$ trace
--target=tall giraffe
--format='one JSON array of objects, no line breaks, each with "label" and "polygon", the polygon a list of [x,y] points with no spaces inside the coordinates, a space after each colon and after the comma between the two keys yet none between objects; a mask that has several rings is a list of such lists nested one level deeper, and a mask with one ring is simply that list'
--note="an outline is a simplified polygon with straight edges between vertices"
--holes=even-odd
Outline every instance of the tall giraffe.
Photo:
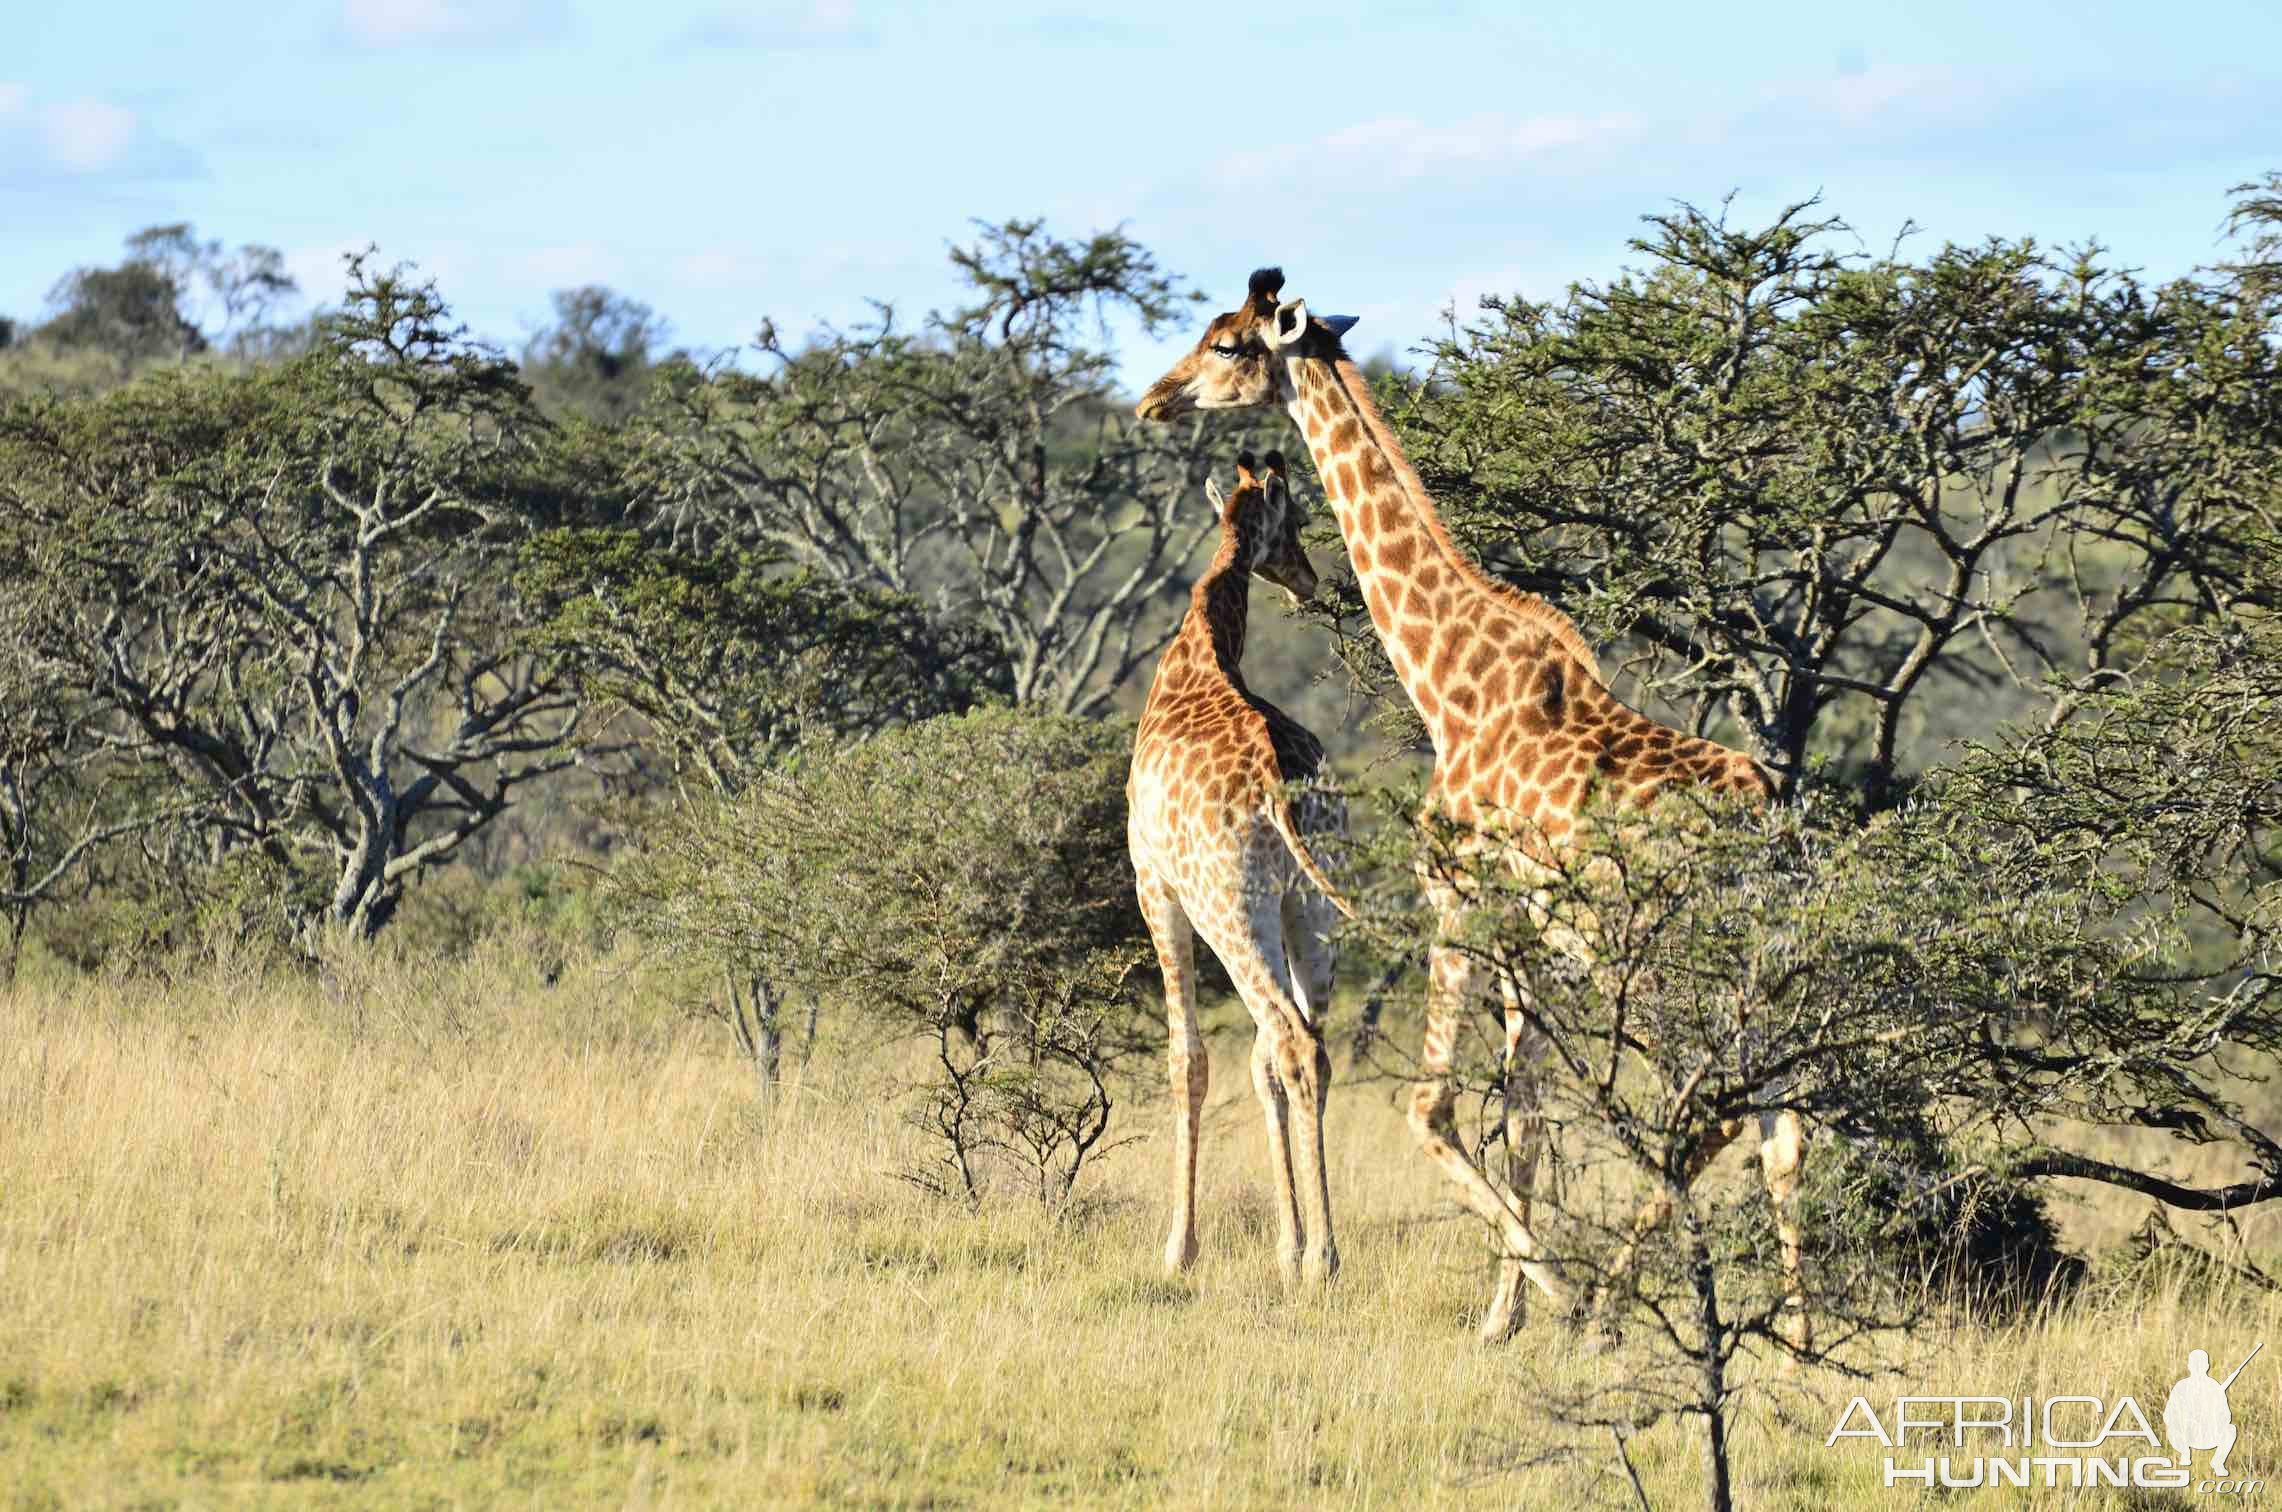
[{"label": "tall giraffe", "polygon": [[[1617,700],[1604,686],[1595,657],[1572,622],[1550,603],[1489,578],[1452,540],[1340,341],[1352,319],[1309,316],[1303,300],[1280,301],[1281,270],[1254,272],[1242,307],[1213,319],[1195,347],[1150,388],[1136,409],[1141,418],[1166,422],[1195,410],[1283,406],[1301,430],[1333,508],[1374,628],[1436,749],[1428,804],[1498,846],[1510,865],[1527,870],[1530,844],[1557,859],[1590,809],[1642,807],[1666,786],[1693,785],[1768,801],[1774,785],[1749,755],[1660,725]],[[1518,1002],[1506,1002],[1506,1171],[1502,1179],[1477,1167],[1456,1133],[1449,1073],[1458,1028],[1485,975],[1449,943],[1430,948],[1426,1035],[1408,1118],[1420,1146],[1501,1239],[1498,1279],[1479,1331],[1486,1341],[1507,1339],[1522,1321],[1524,1280],[1564,1303],[1564,1287],[1530,1229],[1530,1200],[1542,1137],[1532,1043]],[[1793,1340],[1807,1343],[1795,1208],[1804,1135],[1796,1114],[1761,1119],[1761,1163],[1776,1212]],[[1459,898],[1422,878],[1447,940],[1458,924]],[[1619,1268],[1663,1214],[1653,1202],[1642,1214]],[[1499,831],[1538,839],[1499,845]],[[1720,1146],[1741,1132],[1734,1124],[1721,1131]]]},{"label": "tall giraffe", "polygon": [[1141,904],[1163,971],[1175,1120],[1174,1218],[1165,1256],[1168,1271],[1183,1270],[1195,1260],[1196,1143],[1209,1072],[1193,999],[1193,934],[1201,934],[1227,970],[1257,1026],[1251,1077],[1265,1117],[1279,1220],[1279,1261],[1288,1280],[1328,1280],[1338,1267],[1323,1152],[1322,1120],[1331,1075],[1321,1031],[1335,964],[1329,934],[1335,897],[1302,836],[1344,833],[1345,805],[1336,795],[1310,791],[1287,803],[1284,784],[1315,776],[1325,760],[1315,736],[1245,686],[1240,669],[1248,617],[1249,576],[1255,574],[1303,599],[1313,597],[1317,579],[1300,543],[1281,453],[1270,452],[1258,472],[1250,453],[1240,455],[1237,488],[1228,497],[1206,484],[1223,529],[1217,554],[1193,588],[1190,609],[1161,660],[1139,725],[1128,783],[1129,845]]}]

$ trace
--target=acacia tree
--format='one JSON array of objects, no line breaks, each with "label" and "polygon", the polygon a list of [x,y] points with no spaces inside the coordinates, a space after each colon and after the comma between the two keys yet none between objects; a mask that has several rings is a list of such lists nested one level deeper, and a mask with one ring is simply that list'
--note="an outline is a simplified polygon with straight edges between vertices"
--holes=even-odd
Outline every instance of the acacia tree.
[{"label": "acacia tree", "polygon": [[[1006,660],[995,640],[971,626],[943,621],[908,596],[837,585],[809,568],[789,569],[773,553],[729,548],[703,558],[646,543],[632,530],[603,528],[542,531],[520,551],[520,590],[541,611],[526,640],[574,680],[601,720],[630,719],[628,753],[652,758],[670,785],[665,801],[683,813],[634,817],[634,831],[701,822],[802,749],[841,746],[894,726],[958,712],[1008,691]],[[765,1092],[779,1080],[785,1033],[775,953],[765,939],[741,935],[707,937],[724,990],[712,1007],[750,1062]],[[645,895],[610,889],[639,929],[653,916]],[[755,852],[743,864],[782,869],[785,857]],[[672,948],[685,956],[704,953],[677,936]]]},{"label": "acacia tree", "polygon": [[724,543],[776,549],[844,584],[908,594],[977,622],[1007,648],[1015,698],[1067,713],[1098,714],[1167,641],[1178,622],[1175,587],[1213,522],[1195,499],[1218,446],[1196,425],[1176,432],[1138,425],[1115,400],[1106,320],[1119,315],[1153,332],[1186,301],[1150,255],[1119,232],[1061,242],[1032,220],[989,226],[951,258],[974,301],[903,328],[885,304],[873,321],[793,347],[767,326],[755,346],[764,374],[670,366],[647,422],[652,535],[700,554]]},{"label": "acacia tree", "polygon": [[149,227],[126,238],[127,257],[115,268],[78,267],[50,290],[51,318],[32,333],[35,338],[56,346],[102,351],[118,361],[121,377],[140,365],[159,360],[180,360],[215,349],[262,340],[271,312],[298,289],[277,249],[250,243],[228,252],[218,239],[200,240],[187,222]]},{"label": "acacia tree", "polygon": [[561,504],[567,467],[509,363],[464,341],[434,288],[352,258],[348,299],[303,358],[255,373],[167,372],[99,400],[32,398],[0,408],[0,507],[41,582],[36,648],[87,699],[110,749],[164,765],[196,809],[172,828],[175,848],[210,864],[250,855],[309,890],[292,921],[305,948],[322,925],[367,940],[386,924],[407,885],[501,815],[524,790],[579,759],[580,704],[566,680],[511,639],[519,605],[505,566],[516,540]]},{"label": "acacia tree", "polygon": [[662,356],[669,328],[648,305],[600,286],[588,285],[551,294],[554,323],[536,333],[523,348],[522,371],[550,413],[573,413],[602,424],[622,425],[641,405],[653,366]]},{"label": "acacia tree", "polygon": [[[1575,1175],[1535,1193],[1552,1262],[1628,1327],[1628,1353],[1556,1414],[1619,1437],[1674,1410],[1702,1420],[1708,1506],[1728,1504],[1724,1435],[1738,1350],[1787,1347],[1777,1249],[1755,1188],[1690,1179],[1731,1126],[1790,1109],[1888,1163],[1929,1137],[1972,1163],[1824,1205],[1809,1239],[1806,1296],[1830,1346],[1861,1330],[1909,1326],[1927,1298],[1873,1285],[1881,1229],[1963,1183],[2003,1196],[2050,1177],[2101,1181],[2180,1209],[2226,1214],[2282,1195],[2282,1147],[2256,1073],[2282,1051],[2282,747],[2277,356],[2271,198],[2248,195],[2237,221],[2257,237],[2250,260],[2150,292],[2081,261],[2056,269],[2027,248],[1948,249],[1920,266],[1811,261],[1812,225],[1736,234],[1689,211],[1659,223],[1666,267],[1551,311],[1505,304],[1445,348],[1438,382],[1409,395],[1410,438],[1475,544],[1607,633],[1632,632],[1643,680],[1707,723],[1723,717],[1789,769],[1794,794],[1817,794],[1807,757],[1851,757],[1882,818],[1855,825],[1853,793],[1760,817],[1661,815],[1588,839],[1557,871],[1521,882],[1429,822],[1394,857],[1442,876],[1473,908],[1461,942],[1508,986],[1551,1061],[1547,1113]],[[1981,746],[1904,790],[1903,742],[1944,676],[1971,690]],[[2117,1127],[2218,1148],[2241,1162],[2239,1177],[2199,1186],[2112,1150]],[[1393,954],[1417,949],[1440,924],[1399,897],[1371,911]],[[1556,926],[1591,941],[1596,965],[1578,971],[1546,942]],[[1496,1087],[1498,1042],[1477,1047],[1477,1086]],[[1678,1242],[1648,1242],[1643,1217],[1672,1223]]]},{"label": "acacia tree", "polygon": [[907,1175],[930,1190],[978,1201],[993,1181],[992,1165],[1014,1164],[1043,1203],[1059,1203],[1107,1143],[1122,1070],[1149,1051],[1149,1022],[1134,1013],[1125,979],[1144,957],[1145,936],[1122,847],[1128,728],[1000,706],[896,728],[849,748],[813,748],[761,771],[724,802],[672,806],[634,834],[605,879],[605,894],[627,923],[667,955],[768,961],[774,980],[841,999],[859,1032],[924,1046],[937,1071],[914,1091],[911,1119],[934,1140],[938,1159]]},{"label": "acacia tree", "polygon": [[[1978,1276],[1968,1267],[1991,1248],[1973,1220],[1991,1207],[2033,1227],[2038,1213],[2022,1184],[2051,1176],[2099,1180],[2190,1210],[2227,1211],[2282,1195],[2282,1148],[2241,1103],[2251,1083],[2232,1062],[2282,1052],[2282,993],[2274,963],[2276,885],[2261,884],[2255,907],[2227,906],[2248,947],[2200,964],[2161,887],[2233,870],[2230,851],[2269,836],[2282,812],[2272,740],[2252,759],[2239,743],[2281,713],[2275,684],[2243,718],[2199,716],[2189,728],[2141,723],[2096,739],[2092,712],[1987,758],[1987,768],[1936,776],[1907,804],[1862,827],[1838,805],[1782,805],[1754,817],[1684,792],[1622,829],[1602,828],[1550,866],[1519,876],[1462,829],[1430,818],[1388,825],[1388,853],[1431,874],[1467,901],[1454,942],[1499,981],[1543,1050],[1541,1118],[1560,1133],[1561,1174],[1529,1194],[1541,1254],[1596,1323],[1623,1336],[1608,1366],[1539,1405],[1558,1422],[1626,1440],[1675,1412],[1699,1422],[1707,1508],[1731,1506],[1727,1449],[1737,1357],[1751,1350],[1860,1365],[1857,1340],[1918,1325],[1946,1295],[1923,1281],[1948,1276],[1965,1297],[2032,1289],[2053,1274],[2052,1259],[2015,1253],[2025,1277]],[[1760,1183],[1705,1171],[1735,1136],[1749,1150],[1764,1118],[1802,1114],[1818,1143],[1809,1172],[1841,1170],[1808,1207],[1797,1293]],[[2137,1163],[2079,1153],[2081,1135],[2122,1125],[2231,1147],[2251,1164],[2245,1179],[2202,1190],[2167,1179],[2157,1156]],[[1369,900],[1367,927],[1392,951],[1421,949],[1443,922],[1405,892]],[[1502,1035],[1466,1047],[1461,1076],[1489,1102],[1500,1084]],[[2038,771],[2037,752],[2113,775],[2105,787]],[[2172,764],[2191,750],[2197,800],[2182,805]],[[1593,964],[1581,969],[1552,939],[1587,943]],[[1815,1326],[1810,1346],[1792,1325],[1802,1305]]]},{"label": "acacia tree", "polygon": [[29,631],[34,617],[35,588],[16,572],[0,568],[0,869],[0,916],[6,917],[7,943],[0,964],[0,984],[14,980],[31,920],[39,909],[67,898],[75,886],[84,887],[106,847],[161,821],[170,811],[149,770],[139,770],[104,741],[96,708],[52,660],[40,654]]},{"label": "acacia tree", "polygon": [[740,792],[758,771],[810,743],[837,743],[1008,695],[1009,679],[1003,651],[989,635],[970,625],[938,618],[909,596],[840,586],[810,568],[790,568],[774,553],[728,549],[704,558],[647,544],[633,529],[592,528],[543,531],[524,544],[519,557],[520,590],[542,613],[527,638],[576,678],[603,717],[626,713],[640,720],[639,739],[676,782],[693,778],[717,796]]},{"label": "acacia tree", "polygon": [[2243,577],[2244,467],[2262,473],[2282,451],[2282,418],[2270,401],[2281,360],[2282,299],[2244,278],[2186,281],[2151,292],[2086,252],[2056,259],[2031,242],[1949,246],[1922,260],[1849,258],[1832,248],[1845,226],[1795,206],[1764,228],[1742,229],[1690,207],[1650,219],[1646,269],[1545,305],[1498,299],[1436,346],[1434,370],[1396,404],[1396,422],[1455,528],[1492,568],[1554,597],[1600,639],[1623,640],[1643,696],[1673,703],[1692,724],[1747,741],[1793,785],[1816,754],[1851,763],[1871,805],[1892,801],[1913,729],[1930,719],[1927,690],[1946,684],[1981,715],[2052,715],[2125,669],[2180,615],[2208,614],[2261,597]]}]

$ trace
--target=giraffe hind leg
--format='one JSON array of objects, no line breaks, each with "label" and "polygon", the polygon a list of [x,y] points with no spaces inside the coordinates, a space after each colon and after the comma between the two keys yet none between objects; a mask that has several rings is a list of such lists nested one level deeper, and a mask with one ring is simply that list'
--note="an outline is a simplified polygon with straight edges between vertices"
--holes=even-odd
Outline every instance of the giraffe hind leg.
[{"label": "giraffe hind leg", "polygon": [[[1613,1334],[1615,1327],[1611,1311],[1629,1284],[1645,1242],[1669,1218],[1674,1200],[1670,1191],[1660,1188],[1642,1202],[1627,1238],[1604,1269],[1594,1288],[1586,1311],[1593,1325]],[[1712,1130],[1691,1156],[1680,1179],[1681,1190],[1691,1187],[1715,1158],[1730,1144],[1742,1126],[1731,1120]]]},{"label": "giraffe hind leg", "polygon": [[1166,1271],[1177,1274],[1192,1265],[1197,1255],[1195,1200],[1200,1117],[1209,1085],[1209,1061],[1199,1030],[1194,990],[1194,934],[1187,915],[1172,888],[1153,876],[1142,876],[1138,888],[1141,909],[1157,953],[1163,979],[1168,1033],[1168,1071],[1174,1106],[1173,1218],[1165,1250]]},{"label": "giraffe hind leg", "polygon": [[[1279,1197],[1286,1186],[1295,1194],[1294,1236],[1304,1246],[1299,1267],[1309,1280],[1327,1279],[1336,1251],[1324,1165],[1322,1107],[1329,1062],[1319,1036],[1295,997],[1284,942],[1279,894],[1257,897],[1234,911],[1235,929],[1206,932],[1206,938],[1222,962],[1256,1023],[1262,1047],[1255,1050],[1255,1082],[1282,1091],[1282,1120],[1262,1092],[1271,1125],[1270,1157],[1277,1170]],[[1274,1076],[1264,1081],[1261,1063],[1263,1055]],[[1280,1149],[1272,1131],[1281,1126],[1284,1136]],[[1299,1221],[1295,1211],[1304,1204],[1306,1217]]]},{"label": "giraffe hind leg", "polygon": [[1289,1096],[1276,1068],[1276,1058],[1272,1036],[1264,1028],[1257,1033],[1251,1061],[1251,1075],[1264,1118],[1271,1175],[1271,1189],[1278,1222],[1277,1260],[1286,1282],[1295,1285],[1300,1279],[1304,1233],[1292,1160]]},{"label": "giraffe hind leg", "polygon": [[1311,1031],[1311,1045],[1306,1047],[1314,1062],[1316,1095],[1315,1167],[1323,1173],[1324,1203],[1320,1242],[1309,1249],[1305,1264],[1309,1280],[1328,1281],[1338,1275],[1340,1255],[1328,1219],[1328,1165],[1323,1142],[1333,1073],[1328,1049],[1327,1020],[1334,984],[1337,950],[1332,933],[1338,918],[1337,910],[1310,885],[1300,884],[1285,894],[1281,909],[1291,992]]},{"label": "giraffe hind leg", "polygon": [[[1526,1229],[1531,1223],[1531,1201],[1543,1148],[1543,1125],[1537,1063],[1540,1048],[1527,1026],[1517,986],[1508,979],[1500,982],[1506,1003],[1502,1087],[1507,1194],[1520,1221]],[[1518,1329],[1526,1317],[1525,1287],[1528,1283],[1520,1254],[1509,1252],[1500,1256],[1497,1281],[1483,1325],[1484,1338],[1496,1343]]]},{"label": "giraffe hind leg", "polygon": [[1798,1208],[1805,1143],[1803,1119],[1794,1111],[1760,1115],[1762,1173],[1774,1211],[1785,1282],[1785,1307],[1781,1323],[1784,1338],[1796,1352],[1803,1353],[1812,1348],[1812,1323],[1806,1305],[1801,1254],[1802,1247]]}]

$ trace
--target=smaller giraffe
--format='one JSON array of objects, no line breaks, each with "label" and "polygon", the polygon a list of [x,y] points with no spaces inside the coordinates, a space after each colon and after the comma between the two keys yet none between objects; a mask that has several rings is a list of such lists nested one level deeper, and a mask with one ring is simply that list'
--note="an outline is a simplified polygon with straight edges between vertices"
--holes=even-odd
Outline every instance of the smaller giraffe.
[{"label": "smaller giraffe", "polygon": [[1196,1145],[1210,1071],[1195,1012],[1193,943],[1200,934],[1227,970],[1257,1026],[1251,1073],[1266,1123],[1279,1220],[1279,1263],[1288,1281],[1330,1279],[1338,1265],[1324,1164],[1322,1119],[1331,1075],[1321,1032],[1333,977],[1332,911],[1345,909],[1302,837],[1344,835],[1345,803],[1334,794],[1310,790],[1287,802],[1285,784],[1313,778],[1326,764],[1314,735],[1246,687],[1241,674],[1251,574],[1285,588],[1296,602],[1313,597],[1317,580],[1300,542],[1283,456],[1271,451],[1258,471],[1250,453],[1240,455],[1237,489],[1227,498],[1207,482],[1223,530],[1217,554],[1193,588],[1190,608],[1157,669],[1138,730],[1128,784],[1129,842],[1139,897],[1161,964],[1169,1032],[1169,1072],[1176,1107],[1174,1217],[1165,1255],[1168,1272],[1184,1270],[1195,1260]]}]

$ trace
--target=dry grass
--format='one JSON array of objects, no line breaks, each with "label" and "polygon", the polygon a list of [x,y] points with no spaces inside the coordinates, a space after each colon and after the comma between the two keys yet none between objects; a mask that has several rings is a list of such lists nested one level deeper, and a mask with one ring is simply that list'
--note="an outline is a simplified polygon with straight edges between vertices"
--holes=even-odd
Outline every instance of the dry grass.
[{"label": "dry grass", "polygon": [[[0,1066],[0,1496],[19,1506],[400,1505],[1619,1505],[1606,1449],[1517,1470],[1557,1441],[1532,1410],[1547,1387],[1624,1364],[1578,1357],[1568,1334],[1541,1318],[1513,1349],[1479,1350],[1464,1326],[1484,1287],[1480,1233],[1450,1212],[1382,1088],[1334,1102],[1334,1172],[1347,1271],[1329,1297],[1286,1301],[1273,1280],[1256,1117],[1233,1040],[1215,1085],[1207,1153],[1205,1259],[1185,1282],[1159,1277],[1161,1138],[1113,1156],[1085,1213],[1056,1223],[1018,1200],[969,1216],[892,1180],[912,1138],[874,1094],[888,1072],[834,1060],[764,1120],[743,1069],[708,1035],[647,1004],[640,981],[585,962],[543,989],[522,956],[503,947],[461,969],[383,966],[332,987],[222,968],[194,980],[19,988]],[[2282,1345],[2282,1304],[2259,1294],[2142,1287],[2101,1291],[2050,1325],[1924,1337],[1874,1390],[2131,1392],[2159,1403],[2189,1343],[2231,1361],[2261,1337]],[[1747,1506],[1910,1505],[1913,1493],[1878,1490],[1873,1455],[1821,1446],[1849,1383],[1747,1397],[1737,1466]],[[2257,1474],[2282,1444],[2282,1364],[2237,1386],[2238,1466]],[[1685,1427],[1665,1427],[1636,1446],[1655,1503],[1696,1504],[1695,1442]]]}]

